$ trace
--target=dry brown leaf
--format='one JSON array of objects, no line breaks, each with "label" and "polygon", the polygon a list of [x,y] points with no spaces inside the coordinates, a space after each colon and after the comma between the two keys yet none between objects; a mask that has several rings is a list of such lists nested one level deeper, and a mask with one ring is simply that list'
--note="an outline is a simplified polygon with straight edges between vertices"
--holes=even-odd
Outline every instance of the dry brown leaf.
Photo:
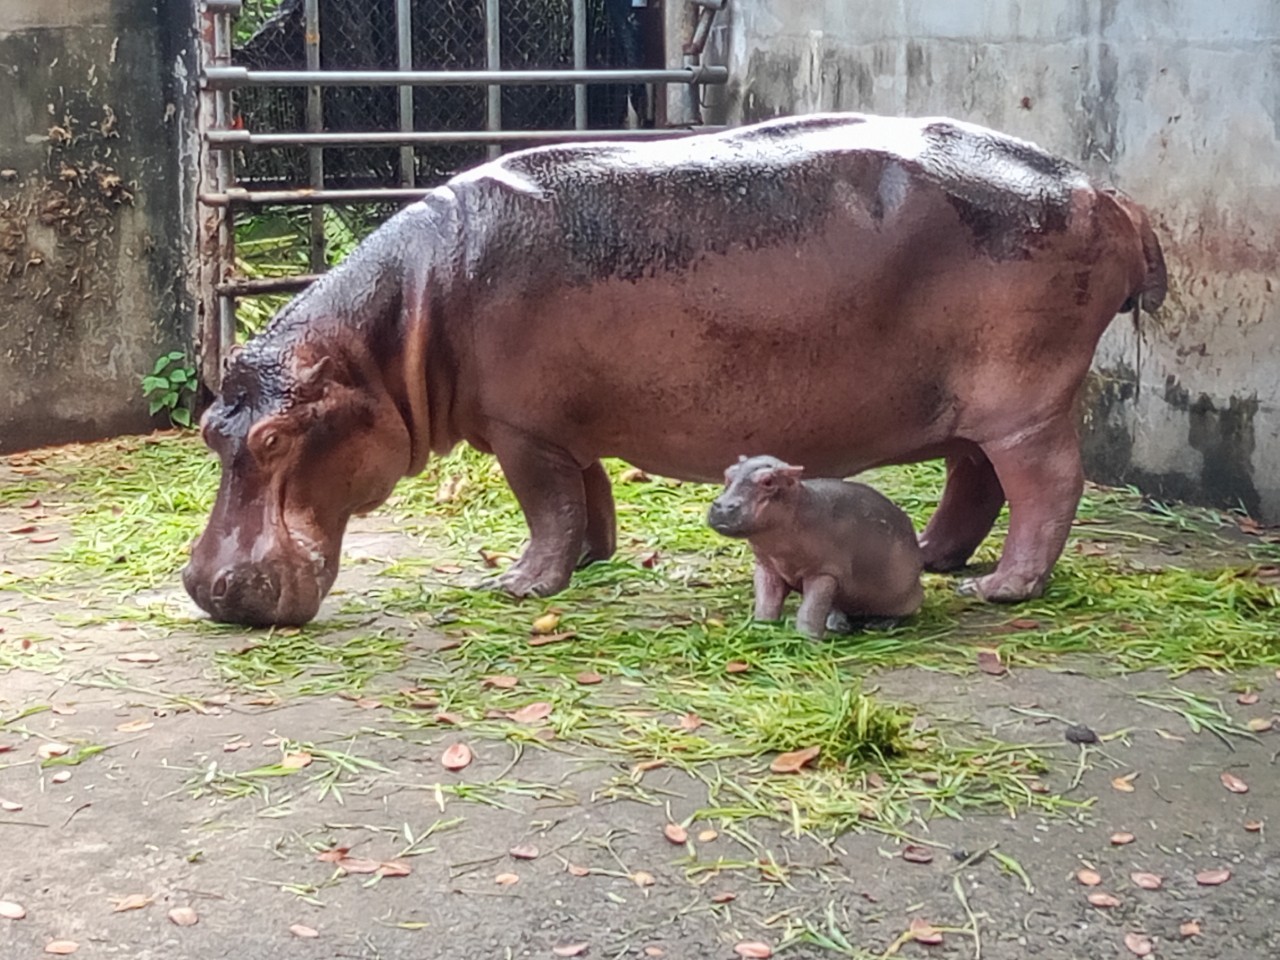
[{"label": "dry brown leaf", "polygon": [[289,927],[289,931],[296,937],[305,939],[316,938],[319,936],[319,932],[315,929],[302,924],[294,924]]},{"label": "dry brown leaf", "polygon": [[534,635],[529,641],[529,645],[534,647],[557,643],[571,639],[576,636],[576,632],[571,630],[541,635]]},{"label": "dry brown leaf", "polygon": [[580,673],[576,677],[576,682],[582,685],[594,685],[602,683],[603,677],[597,673],[588,671]]},{"label": "dry brown leaf", "polygon": [[1050,790],[1049,786],[1042,781],[1034,779],[1027,782],[1027,788],[1030,792],[1038,794],[1048,794]]},{"label": "dry brown leaf", "polygon": [[1132,843],[1136,838],[1134,834],[1126,832],[1116,832],[1111,835],[1110,841],[1111,845],[1120,846]]},{"label": "dry brown leaf", "polygon": [[656,881],[653,875],[646,871],[636,871],[630,875],[630,879],[638,886],[643,887],[653,886]]},{"label": "dry brown leaf", "polygon": [[1231,878],[1231,871],[1226,868],[1219,868],[1200,871],[1195,876],[1197,883],[1206,886],[1216,886],[1224,883]]},{"label": "dry brown leaf", "polygon": [[1139,887],[1147,890],[1159,890],[1163,885],[1163,879],[1158,875],[1152,873],[1139,871],[1131,873],[1131,879],[1134,884]]},{"label": "dry brown leaf", "polygon": [[1123,792],[1134,792],[1135,788],[1133,782],[1140,774],[1135,772],[1126,775],[1113,778],[1111,782],[1114,789]]},{"label": "dry brown leaf", "polygon": [[679,721],[679,727],[684,730],[690,732],[696,731],[703,723],[703,720],[695,713],[690,712],[683,715]]},{"label": "dry brown leaf", "polygon": [[117,655],[117,660],[130,663],[153,663],[160,662],[161,658],[159,654],[152,652],[135,652]]},{"label": "dry brown leaf", "polygon": [[63,770],[50,776],[50,782],[57,784],[67,783],[72,777],[71,771],[67,770]]},{"label": "dry brown leaf", "polygon": [[713,841],[718,838],[718,832],[713,829],[704,829],[698,833],[697,837],[698,841],[704,843]]},{"label": "dry brown leaf", "polygon": [[447,477],[441,482],[434,495],[434,502],[440,504],[453,502],[458,498],[461,492],[467,485],[466,477],[454,474]]},{"label": "dry brown leaf", "polygon": [[1008,625],[1013,628],[1019,630],[1033,630],[1040,628],[1040,622],[1034,619],[1024,618],[1017,618],[1010,621]]},{"label": "dry brown leaf", "polygon": [[571,862],[566,865],[567,872],[576,877],[583,877],[588,876],[591,872],[589,868]]},{"label": "dry brown leaf", "polygon": [[482,678],[481,683],[482,687],[490,687],[500,689],[511,689],[517,686],[519,682],[518,678],[514,676],[502,675],[489,675]]},{"label": "dry brown leaf", "polygon": [[410,866],[400,861],[381,862],[377,871],[377,875],[384,878],[392,878],[409,876],[412,872]]},{"label": "dry brown leaf", "polygon": [[1180,923],[1179,930],[1180,936],[1185,939],[1197,936],[1201,933],[1201,926],[1199,920],[1191,920]]},{"label": "dry brown leaf", "polygon": [[1092,906],[1100,908],[1111,908],[1118,907],[1121,902],[1118,898],[1111,894],[1104,891],[1095,891],[1087,894],[1087,900]]},{"label": "dry brown leaf", "polygon": [[909,929],[913,939],[917,942],[926,945],[937,945],[943,943],[943,935],[927,921],[920,917],[916,917],[911,920]]},{"label": "dry brown leaf", "polygon": [[458,574],[463,572],[463,567],[456,564],[439,564],[432,567],[434,572],[449,575]]},{"label": "dry brown leaf", "polygon": [[731,891],[723,891],[715,893],[710,899],[714,904],[725,904],[736,900],[736,893]]},{"label": "dry brown leaf", "polygon": [[[434,719],[437,723],[454,725],[456,726],[461,725],[464,721],[463,716],[455,712],[443,711],[435,714]],[[436,705],[433,702],[432,706]]]},{"label": "dry brown leaf", "polygon": [[771,772],[778,774],[798,773],[805,766],[818,757],[822,747],[815,745],[781,754],[774,758],[770,765]]},{"label": "dry brown leaf", "polygon": [[644,471],[635,467],[630,467],[620,473],[618,477],[618,482],[623,483],[638,483],[650,481],[651,477]]},{"label": "dry brown leaf", "polygon": [[675,823],[668,823],[664,828],[663,833],[667,840],[673,844],[682,845],[686,843],[688,839],[688,833],[685,827]]},{"label": "dry brown leaf", "polygon": [[440,760],[442,766],[447,770],[456,771],[463,769],[471,763],[473,759],[472,750],[464,743],[458,742],[450,745],[443,753]]},{"label": "dry brown leaf", "polygon": [[537,723],[547,718],[552,713],[552,707],[550,703],[540,701],[531,703],[508,714],[508,718],[518,723],[527,724]]},{"label": "dry brown leaf", "polygon": [[78,949],[79,945],[76,941],[64,940],[54,940],[49,942],[45,945],[44,952],[49,954],[60,955],[69,955],[75,953]]},{"label": "dry brown leaf", "polygon": [[78,712],[75,707],[69,705],[59,704],[52,704],[49,709],[53,713],[62,716],[69,716],[74,715]]},{"label": "dry brown leaf", "polygon": [[363,697],[353,700],[354,704],[359,708],[365,710],[371,710],[378,709],[383,707],[383,703],[375,698]]},{"label": "dry brown leaf", "polygon": [[141,909],[147,906],[153,902],[153,898],[142,894],[135,894],[112,900],[113,906],[113,912],[123,912]]},{"label": "dry brown leaf", "polygon": [[520,860],[532,860],[538,857],[540,851],[536,845],[526,843],[517,845],[513,847],[509,850],[509,854],[512,858]]},{"label": "dry brown leaf", "polygon": [[1130,933],[1125,935],[1124,939],[1124,943],[1126,947],[1130,952],[1139,957],[1145,957],[1150,955],[1154,949],[1152,941],[1148,937],[1138,934]]},{"label": "dry brown leaf", "polygon": [[144,731],[154,727],[154,722],[147,719],[140,718],[122,723],[115,728],[117,732],[128,733],[135,733]]},{"label": "dry brown leaf", "polygon": [[198,923],[199,919],[198,915],[194,909],[190,907],[181,906],[171,909],[168,913],[168,918],[173,924],[185,927],[194,925]]},{"label": "dry brown leaf", "polygon": [[23,810],[23,804],[14,801],[4,800],[0,800],[0,810],[7,812],[17,812]]},{"label": "dry brown leaf", "polygon": [[739,674],[747,672],[751,669],[750,664],[743,661],[734,660],[726,663],[725,668],[726,672],[732,674]]},{"label": "dry brown leaf", "polygon": [[38,528],[35,524],[24,524],[7,529],[6,533],[17,536],[31,534],[36,532]]},{"label": "dry brown leaf", "polygon": [[1257,691],[1247,691],[1238,695],[1237,700],[1238,704],[1247,706],[1256,704],[1259,700],[1260,696]]},{"label": "dry brown leaf", "polygon": [[316,860],[320,862],[338,863],[347,858],[349,851],[349,847],[343,846],[339,846],[321,852],[316,856]]},{"label": "dry brown leaf", "polygon": [[769,960],[773,955],[772,948],[766,943],[759,941],[742,941],[735,945],[734,949],[736,954],[744,960]]},{"label": "dry brown leaf", "polygon": [[534,620],[531,629],[533,634],[538,635],[548,635],[554,633],[561,619],[561,611],[553,609],[538,617]]},{"label": "dry brown leaf", "polygon": [[649,945],[643,948],[643,952],[644,956],[652,958],[660,958],[666,956],[666,951],[662,948],[655,945]]},{"label": "dry brown leaf", "polygon": [[1000,676],[1007,673],[1007,669],[1002,662],[998,651],[986,648],[977,650],[977,663],[980,670],[984,673],[994,676]]},{"label": "dry brown leaf", "polygon": [[25,908],[21,904],[10,901],[0,901],[0,918],[11,920],[20,920],[26,917],[27,913]]},{"label": "dry brown leaf", "polygon": [[558,957],[577,957],[583,955],[589,947],[589,942],[577,942],[558,945],[552,948],[552,953]]},{"label": "dry brown leaf", "polygon": [[59,539],[57,534],[41,534],[39,535],[30,537],[29,542],[33,544],[44,544],[51,543]]},{"label": "dry brown leaf", "polygon": [[367,858],[359,858],[345,857],[337,862],[337,866],[347,874],[372,874],[378,871],[382,865],[379,861]]},{"label": "dry brown leaf", "polygon": [[1082,868],[1076,872],[1076,878],[1080,884],[1087,886],[1096,886],[1102,883],[1102,877],[1096,871],[1086,868]]},{"label": "dry brown leaf", "polygon": [[519,882],[519,876],[513,873],[505,872],[495,876],[495,882],[499,885],[507,886],[515,884]]},{"label": "dry brown leaf", "polygon": [[[1244,822],[1243,827],[1248,832],[1260,832],[1263,827],[1263,823],[1258,820],[1249,820]],[[0,807],[4,807],[1,803]]]},{"label": "dry brown leaf", "polygon": [[1250,731],[1257,733],[1266,732],[1272,729],[1275,722],[1274,718],[1252,718],[1247,721],[1247,726]]},{"label": "dry brown leaf", "polygon": [[303,751],[298,751],[285,754],[281,761],[280,765],[286,769],[301,769],[307,767],[312,763],[313,759],[310,753]]},{"label": "dry brown leaf", "polygon": [[37,749],[37,755],[43,760],[47,760],[52,758],[66,755],[71,749],[70,745],[57,742],[44,742]]},{"label": "dry brown leaf", "polygon": [[1247,784],[1240,778],[1228,772],[1223,772],[1220,776],[1220,780],[1227,790],[1234,793],[1241,794],[1248,792],[1249,788]]},{"label": "dry brown leaf", "polygon": [[913,844],[908,844],[903,849],[901,855],[904,860],[911,863],[922,864],[927,864],[932,862],[934,858],[934,852],[929,848],[924,846]]},{"label": "dry brown leaf", "polygon": [[1078,553],[1083,556],[1102,556],[1107,554],[1107,544],[1099,542],[1091,542],[1085,541],[1077,544],[1076,548]]}]

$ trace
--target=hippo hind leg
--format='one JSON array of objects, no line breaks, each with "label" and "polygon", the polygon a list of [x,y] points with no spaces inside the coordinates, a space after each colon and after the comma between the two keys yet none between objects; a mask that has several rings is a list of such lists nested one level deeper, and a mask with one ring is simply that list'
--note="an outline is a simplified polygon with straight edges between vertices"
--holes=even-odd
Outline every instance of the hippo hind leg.
[{"label": "hippo hind leg", "polygon": [[972,554],[989,533],[1005,501],[1004,489],[990,460],[979,447],[973,445],[968,449],[947,458],[947,477],[941,502],[919,538],[925,569],[934,572],[950,572],[965,566]]},{"label": "hippo hind leg", "polygon": [[583,566],[610,559],[616,550],[616,515],[610,479],[599,461],[595,461],[582,471],[586,511],[586,529],[578,566]]},{"label": "hippo hind leg", "polygon": [[1068,414],[1047,420],[1034,430],[1018,432],[1011,440],[983,445],[992,463],[1010,504],[1009,532],[1000,561],[993,573],[962,584],[962,592],[975,593],[988,601],[1013,602],[1041,596],[1051,571],[1066,543],[1083,489],[1083,475],[1077,430]]}]

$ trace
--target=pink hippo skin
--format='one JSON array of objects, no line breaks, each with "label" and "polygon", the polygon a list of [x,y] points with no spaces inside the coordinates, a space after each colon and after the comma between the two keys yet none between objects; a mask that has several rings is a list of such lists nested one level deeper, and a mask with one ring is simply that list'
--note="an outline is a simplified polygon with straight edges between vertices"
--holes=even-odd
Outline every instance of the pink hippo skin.
[{"label": "pink hippo skin", "polygon": [[780,620],[785,598],[793,589],[804,594],[797,616],[798,631],[814,639],[822,639],[827,629],[847,631],[853,621],[901,618],[915,613],[921,606],[923,557],[910,519],[892,501],[864,484],[832,479],[800,480],[803,469],[769,456],[743,457],[725,472],[726,490],[711,504],[707,523],[722,535],[747,539],[755,555],[755,618],[762,620]]}]

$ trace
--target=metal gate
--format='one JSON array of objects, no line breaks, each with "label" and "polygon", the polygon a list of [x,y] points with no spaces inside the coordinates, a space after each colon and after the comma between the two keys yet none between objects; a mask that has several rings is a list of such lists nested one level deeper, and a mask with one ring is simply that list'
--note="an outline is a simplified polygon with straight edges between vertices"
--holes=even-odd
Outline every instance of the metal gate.
[{"label": "metal gate", "polygon": [[[237,35],[237,19],[254,0],[202,0],[200,8],[200,152],[198,202],[199,367],[204,386],[216,390],[224,356],[235,340],[237,298],[302,290],[325,269],[324,207],[339,204],[411,202],[459,170],[509,148],[579,140],[665,138],[705,130],[697,107],[701,85],[725,83],[728,70],[699,62],[713,19],[728,0],[255,0],[275,9],[250,36]],[[236,214],[244,210],[309,206],[310,272],[288,277],[250,278],[236,272]],[[689,7],[682,68],[665,69],[662,2]],[[689,89],[693,121],[677,127],[666,122],[666,88],[677,83]],[[648,30],[635,26],[648,16]]]}]

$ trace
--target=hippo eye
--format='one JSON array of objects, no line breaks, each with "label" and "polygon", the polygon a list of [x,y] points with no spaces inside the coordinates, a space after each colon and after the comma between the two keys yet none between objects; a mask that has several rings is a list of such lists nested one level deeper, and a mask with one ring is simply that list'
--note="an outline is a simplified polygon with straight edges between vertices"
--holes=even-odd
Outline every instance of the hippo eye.
[{"label": "hippo eye", "polygon": [[278,439],[278,435],[275,433],[268,433],[262,438],[261,443],[264,450],[271,450],[277,445]]}]

